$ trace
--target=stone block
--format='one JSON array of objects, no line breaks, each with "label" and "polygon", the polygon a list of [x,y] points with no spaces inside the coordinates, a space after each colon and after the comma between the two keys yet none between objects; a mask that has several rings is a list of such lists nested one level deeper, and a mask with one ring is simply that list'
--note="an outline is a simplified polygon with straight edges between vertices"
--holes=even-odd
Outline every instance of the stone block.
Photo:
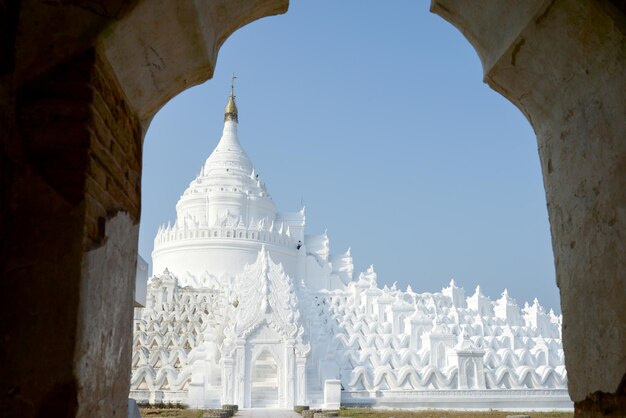
[{"label": "stone block", "polygon": [[339,412],[337,411],[323,411],[314,414],[314,418],[334,418],[339,417]]},{"label": "stone block", "polygon": [[302,413],[303,418],[314,418],[314,415],[322,411],[321,409],[311,409],[307,410],[303,410]]},{"label": "stone block", "polygon": [[341,404],[341,381],[336,379],[327,379],[324,384],[324,407],[331,409],[338,409]]},{"label": "stone block", "polygon": [[233,415],[233,411],[231,410],[213,409],[209,409],[203,414],[203,418],[229,418]]},{"label": "stone block", "polygon": [[222,405],[222,407],[223,410],[227,410],[238,411],[238,405],[234,404],[226,404]]},{"label": "stone block", "polygon": [[294,411],[300,414],[302,414],[302,412],[309,409],[309,406],[303,405],[297,405],[295,406],[294,407]]}]

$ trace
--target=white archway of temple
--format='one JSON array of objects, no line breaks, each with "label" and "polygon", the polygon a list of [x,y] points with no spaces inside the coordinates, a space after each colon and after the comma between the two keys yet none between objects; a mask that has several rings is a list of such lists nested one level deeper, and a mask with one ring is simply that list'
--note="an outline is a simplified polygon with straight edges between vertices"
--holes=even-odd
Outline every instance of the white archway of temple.
[{"label": "white archway of temple", "polygon": [[251,370],[251,408],[270,408],[279,406],[278,369],[277,363],[272,354],[268,350],[264,350],[253,363]]}]

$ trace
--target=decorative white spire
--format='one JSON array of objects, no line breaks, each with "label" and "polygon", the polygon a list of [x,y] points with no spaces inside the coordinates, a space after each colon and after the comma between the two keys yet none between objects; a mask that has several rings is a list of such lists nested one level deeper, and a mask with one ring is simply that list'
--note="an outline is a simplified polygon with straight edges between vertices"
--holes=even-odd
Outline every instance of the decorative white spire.
[{"label": "decorative white spire", "polygon": [[[204,175],[203,184],[209,184],[213,183],[214,189],[220,190],[223,185],[222,179],[224,174],[241,178],[246,183],[251,181],[257,183],[257,187],[260,188],[257,176],[251,161],[239,142],[237,131],[238,119],[238,111],[235,102],[233,87],[231,84],[231,94],[225,109],[224,124],[222,135],[216,147],[206,161],[203,168]],[[229,185],[229,191],[235,186]],[[259,194],[263,191],[258,191]]]}]

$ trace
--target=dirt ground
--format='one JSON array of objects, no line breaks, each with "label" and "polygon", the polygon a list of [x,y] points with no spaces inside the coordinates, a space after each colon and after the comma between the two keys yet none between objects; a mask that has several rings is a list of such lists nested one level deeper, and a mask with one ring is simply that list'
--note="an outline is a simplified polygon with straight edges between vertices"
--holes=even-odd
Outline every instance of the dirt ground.
[{"label": "dirt ground", "polygon": [[[474,412],[450,411],[438,410],[416,411],[386,410],[362,409],[343,409],[339,412],[341,417],[366,418],[475,418],[505,418],[511,415],[528,415],[534,418],[571,418],[574,416],[573,412],[506,412],[496,411]],[[172,409],[140,408],[142,417],[145,418],[155,417],[162,418],[202,418],[203,410],[187,409]]]},{"label": "dirt ground", "polygon": [[141,417],[144,418],[156,417],[161,418],[201,418],[203,414],[202,410],[193,409],[189,409],[151,408],[146,408],[140,407]]}]

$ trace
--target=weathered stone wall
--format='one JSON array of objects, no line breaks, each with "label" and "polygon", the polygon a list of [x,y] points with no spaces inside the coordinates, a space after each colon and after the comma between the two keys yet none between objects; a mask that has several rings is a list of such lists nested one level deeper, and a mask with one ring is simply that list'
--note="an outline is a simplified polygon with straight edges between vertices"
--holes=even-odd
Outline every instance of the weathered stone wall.
[{"label": "weathered stone wall", "polygon": [[550,219],[556,270],[564,319],[563,334],[570,395],[576,403],[577,413],[583,416],[612,413],[620,415],[626,412],[625,380],[626,364],[626,169],[626,15],[613,2],[568,0],[523,2],[495,6],[491,3],[487,14],[466,2],[438,0],[433,2],[432,9],[457,26],[474,45],[482,60],[486,82],[520,108],[530,121],[537,135]]},{"label": "weathered stone wall", "polygon": [[115,213],[121,210],[127,211],[133,221],[138,222],[140,213],[141,164],[143,135],[139,119],[131,110],[108,62],[96,55],[90,87],[93,92],[92,109],[93,115],[89,128],[91,134],[89,163],[86,182],[86,224],[87,230],[86,245],[89,249],[103,244],[104,234],[103,226],[108,214]]}]

